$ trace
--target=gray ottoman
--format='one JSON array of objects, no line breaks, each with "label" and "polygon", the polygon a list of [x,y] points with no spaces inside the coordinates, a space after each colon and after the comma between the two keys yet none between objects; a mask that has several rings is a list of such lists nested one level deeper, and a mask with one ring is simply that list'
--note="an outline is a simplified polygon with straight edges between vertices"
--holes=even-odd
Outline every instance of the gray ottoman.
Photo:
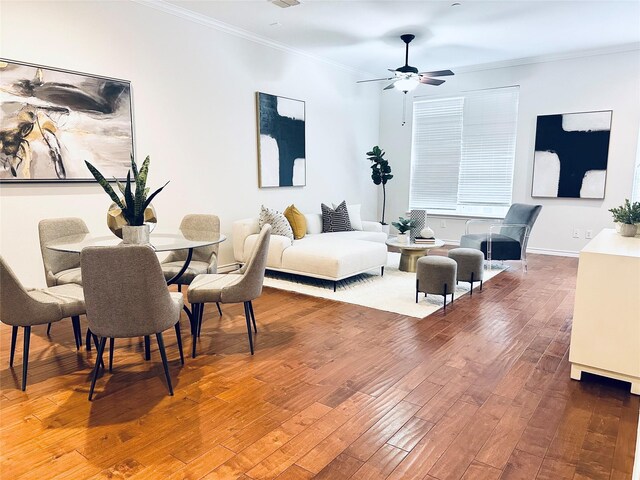
[{"label": "gray ottoman", "polygon": [[455,260],[441,256],[425,256],[417,259],[416,272],[416,303],[418,303],[418,293],[422,292],[426,294],[436,294],[444,296],[444,308],[446,313],[446,299],[448,294],[451,294],[451,303],[453,303],[453,296],[455,288],[457,271],[457,265]]},{"label": "gray ottoman", "polygon": [[449,251],[448,254],[449,258],[455,260],[457,264],[457,281],[468,282],[471,284],[470,295],[471,296],[473,292],[473,283],[479,281],[480,283],[480,290],[482,290],[484,265],[484,256],[481,250],[469,248],[456,248]]}]

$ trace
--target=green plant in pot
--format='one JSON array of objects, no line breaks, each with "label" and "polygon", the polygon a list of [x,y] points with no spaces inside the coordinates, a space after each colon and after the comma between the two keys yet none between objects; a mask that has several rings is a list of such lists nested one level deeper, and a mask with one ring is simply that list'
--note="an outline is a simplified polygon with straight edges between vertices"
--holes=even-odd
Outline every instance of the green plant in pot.
[{"label": "green plant in pot", "polygon": [[627,237],[632,237],[636,235],[638,227],[636,224],[640,222],[640,202],[634,202],[632,203],[626,198],[623,205],[609,209],[613,216],[614,221],[618,223],[620,227],[620,235]]},{"label": "green plant in pot", "polygon": [[402,217],[399,217],[399,220],[396,222],[392,222],[392,225],[399,231],[399,235],[397,236],[398,242],[403,243],[408,243],[408,236],[407,232],[413,227],[415,226],[414,220]]},{"label": "green plant in pot", "polygon": [[[121,211],[126,223],[122,228],[122,236],[124,243],[149,243],[149,224],[145,222],[145,214],[156,195],[161,192],[168,182],[149,195],[149,189],[146,184],[150,161],[150,156],[146,158],[139,170],[132,155],[131,160],[131,169],[127,174],[126,185],[114,179],[122,196],[118,195],[110,184],[100,172],[89,162],[85,161],[88,168],[96,180]],[[133,178],[133,190],[131,175],[133,171]]]},{"label": "green plant in pot", "polygon": [[368,159],[372,162],[371,168],[372,170],[371,177],[375,185],[382,185],[383,195],[383,199],[381,223],[382,225],[386,225],[384,219],[386,204],[386,183],[394,177],[391,173],[391,168],[388,161],[384,158],[385,152],[381,150],[378,146],[374,146],[371,151],[367,152]]}]

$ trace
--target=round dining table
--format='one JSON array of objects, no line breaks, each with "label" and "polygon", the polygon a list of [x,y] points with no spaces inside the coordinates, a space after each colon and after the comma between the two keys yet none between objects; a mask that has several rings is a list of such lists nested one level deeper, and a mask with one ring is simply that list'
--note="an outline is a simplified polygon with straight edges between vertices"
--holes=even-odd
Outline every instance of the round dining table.
[{"label": "round dining table", "polygon": [[[220,243],[226,240],[226,236],[222,234],[203,231],[191,231],[185,229],[175,233],[152,233],[150,237],[149,246],[159,253],[180,250],[188,250],[185,261],[181,269],[177,274],[167,281],[167,286],[176,283],[188,268],[195,248],[208,246]],[[113,235],[95,237],[88,234],[81,234],[62,237],[48,244],[47,248],[57,251],[80,254],[83,249],[90,246],[110,246],[125,245],[121,239]],[[185,304],[183,307],[188,316],[192,330],[194,327],[194,321],[191,310]],[[149,339],[145,336],[145,359],[150,359]]]}]

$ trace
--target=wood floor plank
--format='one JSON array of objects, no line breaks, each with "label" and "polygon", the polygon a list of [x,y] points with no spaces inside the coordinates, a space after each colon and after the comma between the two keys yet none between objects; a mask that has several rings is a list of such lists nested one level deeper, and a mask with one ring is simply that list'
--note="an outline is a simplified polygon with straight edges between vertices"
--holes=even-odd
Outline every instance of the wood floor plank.
[{"label": "wood floor plank", "polygon": [[[180,365],[173,333],[165,335],[175,396],[168,396],[157,347],[153,347],[151,362],[143,361],[143,338],[117,340],[114,372],[99,376],[94,402],[87,402],[89,381],[96,352],[76,351],[69,321],[54,325],[50,337],[42,325],[32,331],[28,390],[20,391],[21,354],[18,350],[14,367],[8,368],[10,328],[0,324],[0,472],[3,478],[241,479],[250,480],[364,479],[429,480],[517,478],[547,480],[590,479],[628,480],[633,467],[640,398],[629,394],[628,384],[585,374],[581,382],[571,381],[568,355],[578,259],[529,255],[529,273],[523,274],[516,265],[485,283],[484,288],[423,319],[267,288],[254,303],[258,325],[255,356],[249,355],[242,305],[224,305],[222,317],[211,305],[205,311],[197,358]],[[183,314],[181,324],[186,349],[190,347],[189,323]],[[446,248],[432,253],[446,256]]]}]

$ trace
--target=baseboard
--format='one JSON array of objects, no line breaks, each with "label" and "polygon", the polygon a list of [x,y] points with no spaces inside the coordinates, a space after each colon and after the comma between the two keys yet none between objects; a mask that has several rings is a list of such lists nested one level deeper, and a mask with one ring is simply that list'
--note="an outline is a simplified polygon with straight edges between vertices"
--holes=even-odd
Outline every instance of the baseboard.
[{"label": "baseboard", "polygon": [[[570,257],[576,258],[579,256],[579,252],[571,251],[560,250],[540,248],[532,248],[527,248],[527,253],[536,254],[555,256]],[[458,246],[460,242],[457,240],[453,240],[443,239],[446,245],[453,245]]]}]

